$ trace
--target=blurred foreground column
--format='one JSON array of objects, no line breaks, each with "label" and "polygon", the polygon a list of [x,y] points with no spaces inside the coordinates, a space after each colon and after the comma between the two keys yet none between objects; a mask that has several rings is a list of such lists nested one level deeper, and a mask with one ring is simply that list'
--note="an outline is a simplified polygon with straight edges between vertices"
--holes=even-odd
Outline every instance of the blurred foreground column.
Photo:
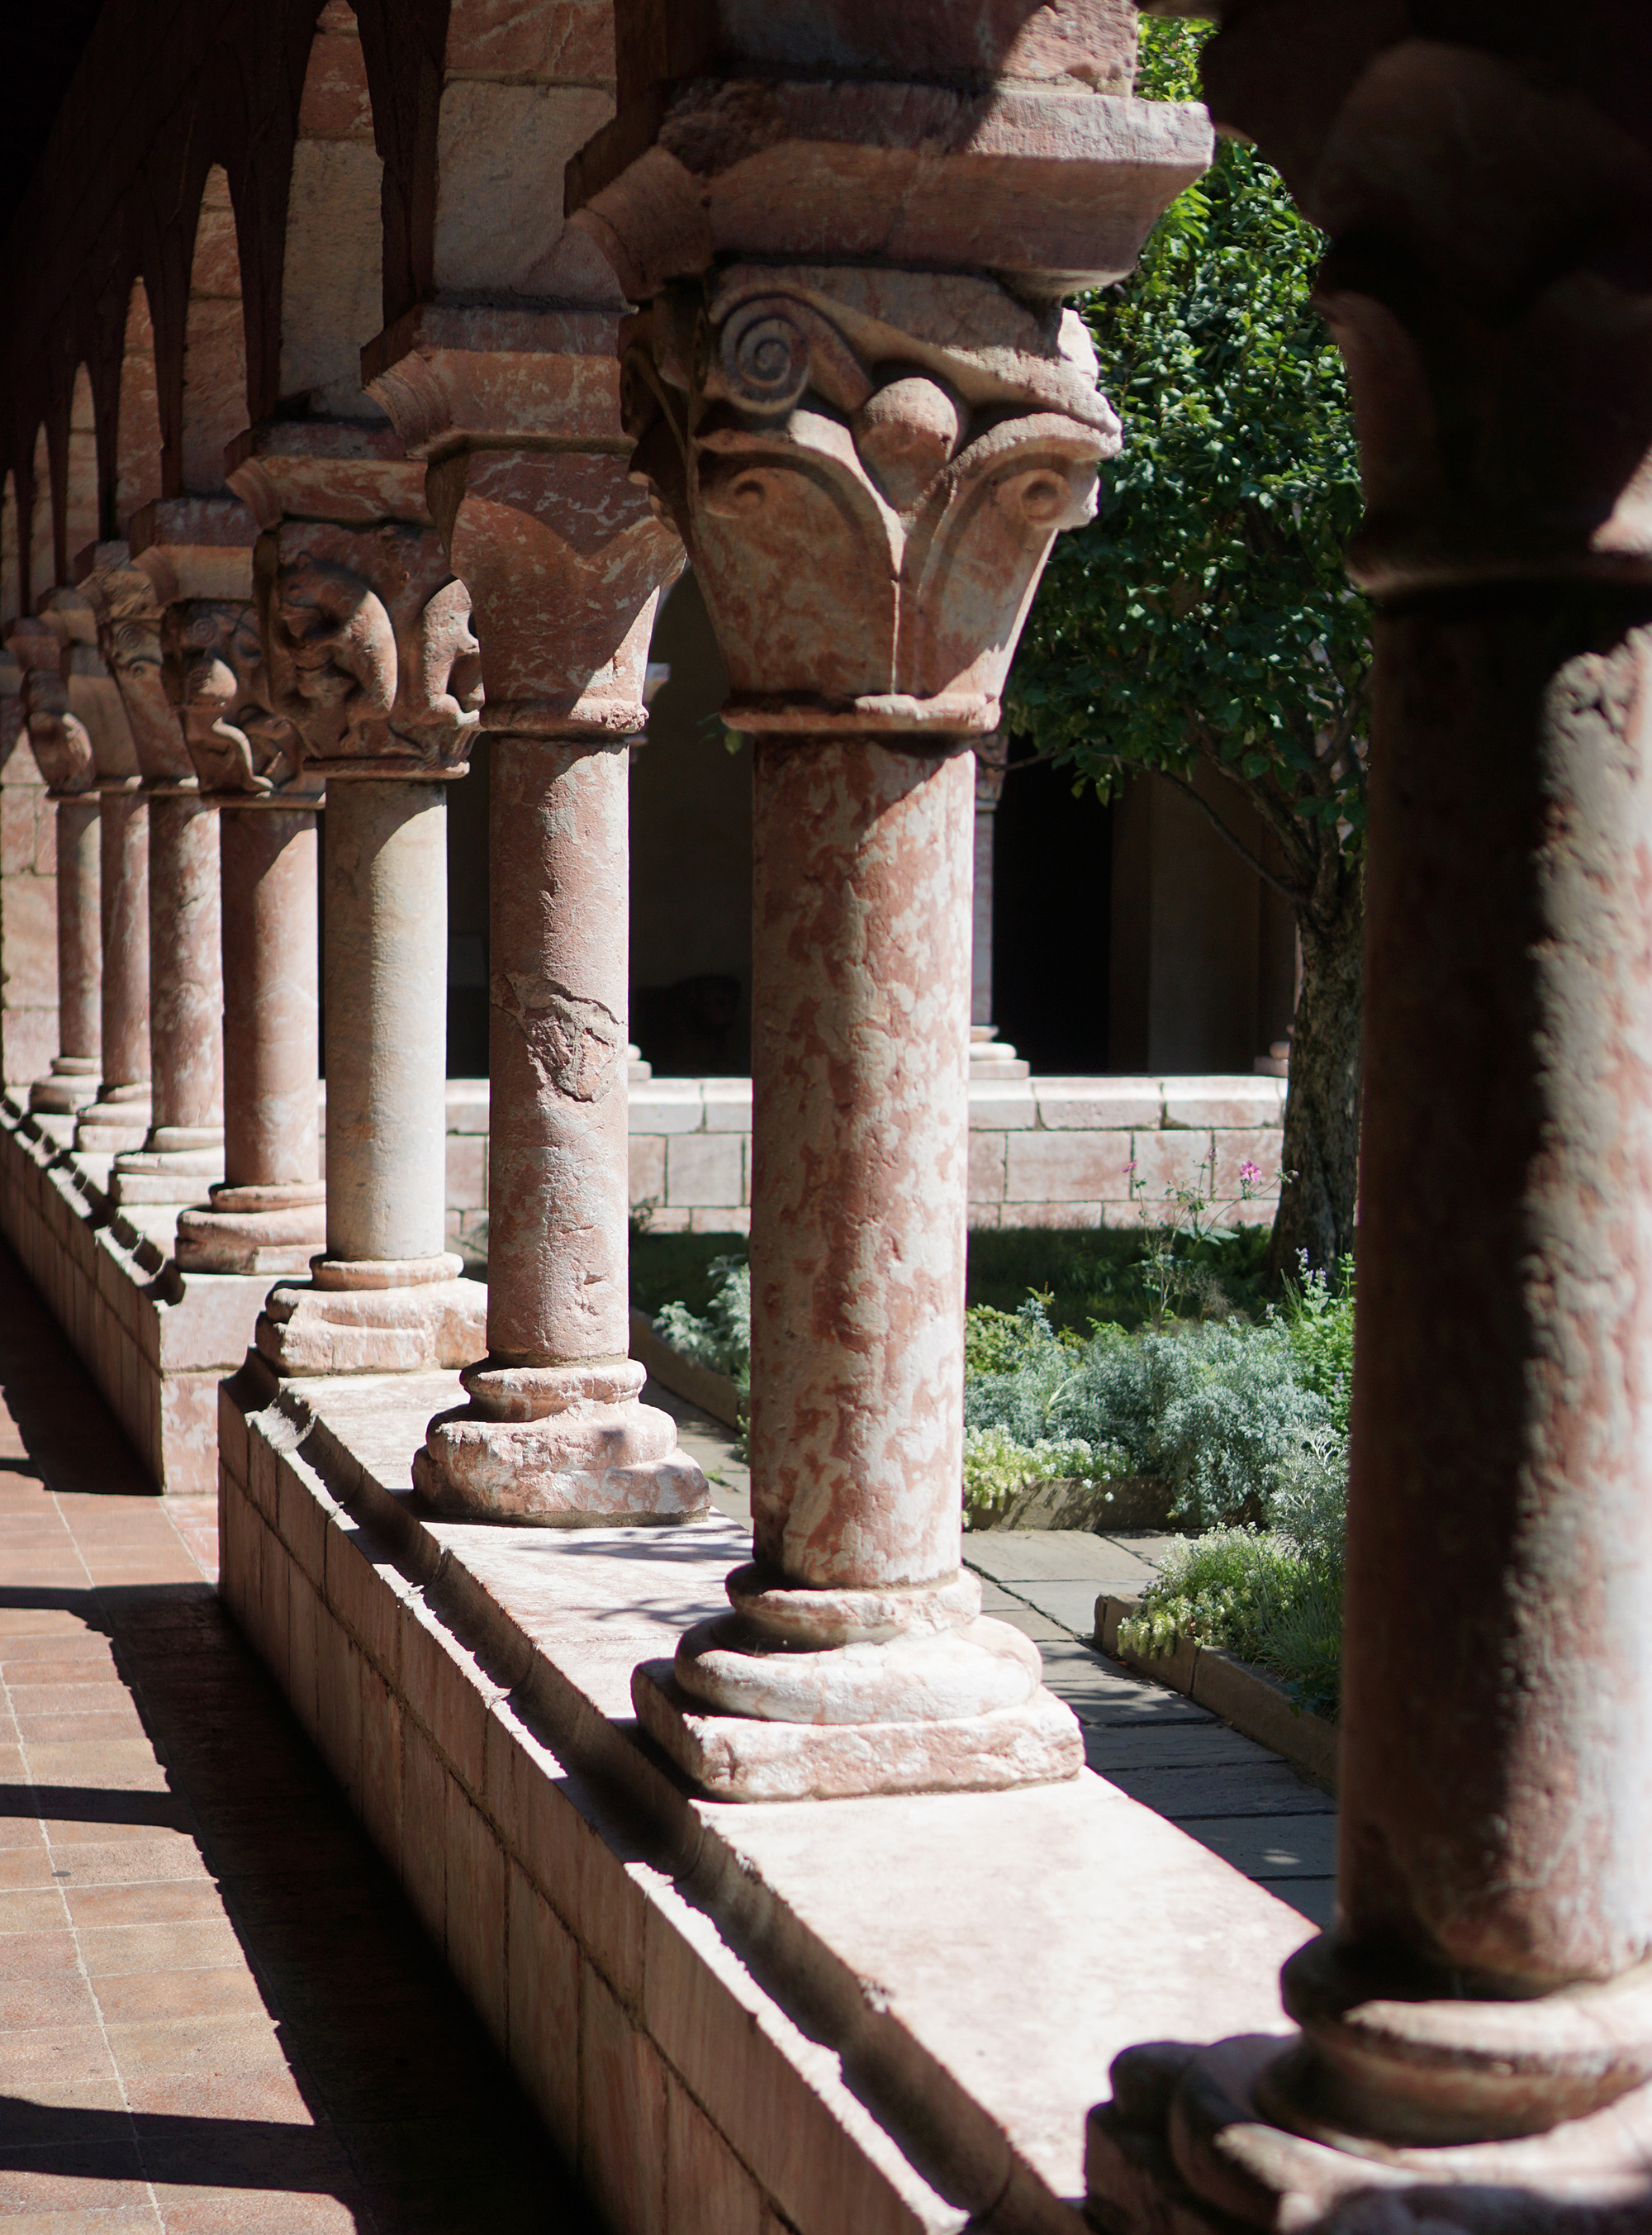
[{"label": "blurred foreground column", "polygon": [[1565,16],[1476,3],[1453,11],[1452,44],[1404,36],[1404,12],[1237,10],[1206,59],[1216,115],[1254,134],[1334,241],[1322,292],[1354,382],[1369,513],[1350,554],[1355,577],[1381,600],[1372,742],[1359,1306],[1349,1505],[1337,1923],[1285,1966],[1283,1998],[1299,2039],[1128,2052],[1091,2133],[1091,2212],[1103,2226],[1623,2231],[1652,2225],[1652,50],[1622,10],[1582,3]]},{"label": "blurred foreground column", "polygon": [[577,216],[644,311],[626,327],[622,397],[634,460],[687,543],[732,680],[726,720],[754,736],[752,1473],[755,1558],[728,1579],[733,1612],[687,1635],[672,1663],[638,1670],[633,1694],[648,1730],[711,1793],[744,1799],[1017,1784],[1074,1775],[1083,1760],[1074,1718],[1042,1688],[1037,1649],[1009,1626],[982,1619],[980,1584],[960,1566],[974,737],[990,732],[1021,619],[1056,530],[1090,516],[1098,464],[1119,442],[1085,330],[1059,294],[1126,273],[1159,209],[1208,160],[1203,112],[1130,99],[1133,19],[1085,8],[1020,31],[978,10],[819,9],[786,0],[757,16],[710,7],[689,23],[621,7],[619,117],[570,167]]},{"label": "blurred foreground column", "polygon": [[627,1052],[630,739],[644,727],[643,673],[658,589],[682,565],[679,541],[627,477],[619,419],[615,311],[478,311],[430,307],[412,314],[368,351],[374,387],[411,449],[436,452],[428,492],[455,570],[471,591],[480,645],[490,757],[490,1099],[487,1356],[462,1373],[469,1404],[434,1420],[415,1469],[417,1485],[438,1511],[553,1525],[671,1523],[705,1511],[709,1497],[701,1470],[677,1451],[674,1420],[639,1401],[645,1370],[629,1357]]}]

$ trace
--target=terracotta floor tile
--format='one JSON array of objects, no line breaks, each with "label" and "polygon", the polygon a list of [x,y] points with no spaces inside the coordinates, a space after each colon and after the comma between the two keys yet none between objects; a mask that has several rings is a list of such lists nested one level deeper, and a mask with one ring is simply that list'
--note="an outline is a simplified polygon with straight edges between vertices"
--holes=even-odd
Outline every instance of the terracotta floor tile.
[{"label": "terracotta floor tile", "polygon": [[270,2018],[248,2016],[215,2018],[205,2016],[149,2021],[108,2026],[109,2047],[122,2074],[195,2073],[204,2074],[238,2072],[284,2064],[286,2059]]},{"label": "terracotta floor tile", "polygon": [[96,2022],[97,2009],[91,1990],[76,1968],[68,1973],[0,1979],[0,2035],[21,2029]]},{"label": "terracotta floor tile", "polygon": [[95,2211],[36,2213],[34,2210],[6,2219],[7,2235],[127,2235],[127,2231],[153,2231],[153,2235],[163,2235],[162,2222],[147,2199],[143,2205]]},{"label": "terracotta floor tile", "polygon": [[62,1675],[43,1670],[39,1675],[26,1668],[6,1678],[6,1686],[11,1713],[20,1717],[33,1714],[53,1714],[64,1716],[133,1707],[130,1690],[116,1674],[112,1657],[107,1668],[94,1674]]},{"label": "terracotta floor tile", "polygon": [[112,2076],[115,2068],[102,2028],[96,2022],[38,2027],[11,2033],[0,2032],[0,2093],[28,2093],[31,2083],[65,2081]]},{"label": "terracotta floor tile", "polygon": [[27,1786],[11,1786],[0,1799],[3,1799],[5,1812],[0,1813],[0,1855],[8,1850],[43,1851],[42,1836],[38,1820],[31,1812],[25,1815],[15,1812],[18,1800],[28,1797]]},{"label": "terracotta floor tile", "polygon": [[128,1973],[200,1970],[227,1966],[244,1971],[247,1956],[228,1918],[221,1915],[189,1921],[80,1929],[77,1935],[80,1956],[88,1976],[96,1981]]},{"label": "terracotta floor tile", "polygon": [[129,1693],[121,1702],[90,1709],[75,1704],[62,1712],[28,1710],[14,1706],[13,1712],[22,1742],[28,1747],[117,1741],[141,1736],[144,1725]]},{"label": "terracotta floor tile", "polygon": [[62,1891],[71,1920],[83,1932],[131,1926],[164,1925],[199,1920],[221,1920],[224,1916],[222,1898],[211,1879],[202,1878],[153,1880],[141,1883],[89,1885],[65,1881]]},{"label": "terracotta floor tile", "polygon": [[127,2116],[124,2092],[111,2067],[105,2077],[53,2083],[42,2080],[33,2083],[21,2094],[11,2097],[5,2105],[4,2146],[9,2150],[51,2142],[83,2130],[85,2112],[105,2112]]},{"label": "terracotta floor tile", "polygon": [[53,1858],[40,1833],[37,1823],[29,1826],[36,1835],[33,1844],[8,1847],[0,1840],[0,1892],[21,1889],[36,1889],[55,1884]]},{"label": "terracotta floor tile", "polygon": [[77,1784],[92,1789],[114,1788],[114,1780],[140,1773],[165,1782],[152,1740],[135,1720],[124,1730],[104,1735],[87,1727],[100,1719],[72,1716],[64,1719],[69,1734],[25,1741],[30,1779],[37,1785],[69,1786]]},{"label": "terracotta floor tile", "polygon": [[154,2118],[209,2119],[265,2126],[289,2125],[307,2127],[321,2124],[290,2066],[217,2074],[206,2079],[199,2074],[131,2074],[125,2081],[126,2098],[134,2114]]},{"label": "terracotta floor tile", "polygon": [[180,1833],[167,1835],[155,1831],[145,1838],[120,1841],[75,1843],[71,1852],[49,1858],[47,1878],[61,1874],[65,1881],[82,1886],[167,1879],[203,1878],[208,1875],[200,1851],[192,1837]]},{"label": "terracotta floor tile", "polygon": [[327,2195],[302,2196],[281,2191],[167,2190],[157,2192],[167,2235],[349,2235],[369,2225],[350,2205]]},{"label": "terracotta floor tile", "polygon": [[0,1891],[0,1935],[10,1936],[55,1931],[62,1928],[68,1919],[64,1902],[55,1887],[16,1891]]},{"label": "terracotta floor tile", "polygon": [[0,1932],[0,1983],[64,1973],[79,1974],[80,1959],[76,1936],[69,1930],[61,1901],[53,1902],[57,1912],[54,1924],[47,1928]]},{"label": "terracotta floor tile", "polygon": [[189,1970],[130,1971],[97,1977],[93,1990],[108,2026],[158,2020],[212,2019],[263,2015],[265,2003],[256,1980],[244,1964],[234,1968],[220,1966]]},{"label": "terracotta floor tile", "polygon": [[23,2209],[65,2212],[107,2209],[121,2205],[146,2205],[149,2197],[129,2123],[126,2133],[118,2138],[50,2146],[44,2149],[7,2151],[0,2163],[0,2219]]}]

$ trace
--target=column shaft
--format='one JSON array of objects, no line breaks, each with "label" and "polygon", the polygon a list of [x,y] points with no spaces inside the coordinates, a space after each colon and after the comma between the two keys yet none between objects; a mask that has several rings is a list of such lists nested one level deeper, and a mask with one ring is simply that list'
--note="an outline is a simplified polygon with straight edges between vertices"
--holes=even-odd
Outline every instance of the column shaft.
[{"label": "column shaft", "polygon": [[317,817],[314,812],[260,809],[225,812],[221,818],[225,991],[225,1184],[234,1188],[317,1187],[318,1165],[319,973]]},{"label": "column shaft", "polygon": [[325,819],[326,949],[324,960],[327,1099],[327,1251],[331,1259],[381,1262],[438,1258],[444,1252],[447,922],[446,791],[441,784],[393,779],[351,780],[330,787]]},{"label": "column shaft", "polygon": [[222,1126],[223,1059],[219,816],[213,809],[189,796],[158,796],[148,802],[152,1109],[153,1127],[207,1131]]},{"label": "column shaft", "polygon": [[628,752],[623,740],[593,744],[497,736],[491,744],[490,851],[491,954],[488,1348],[493,1362],[533,1364],[623,1359],[629,1353],[627,1117],[624,1073],[628,989]]},{"label": "column shaft", "polygon": [[1517,1994],[1616,1974],[1652,1950],[1652,1399],[1642,1363],[1652,1353],[1652,934],[1645,866],[1652,844],[1652,600],[1546,588],[1531,594],[1414,611],[1381,623],[1373,765],[1359,1319],[1350,1503],[1340,1897],[1347,1943],[1404,1950],[1427,1964]]},{"label": "column shaft", "polygon": [[59,800],[56,806],[56,849],[59,1039],[61,1056],[95,1068],[101,1056],[102,950],[101,934],[101,819],[97,797]]},{"label": "column shaft", "polygon": [[102,1091],[146,1085],[149,1078],[148,802],[138,792],[111,792],[101,798],[101,908],[103,954],[101,989]]},{"label": "column shaft", "polygon": [[929,1583],[957,1572],[960,1554],[968,1119],[966,1085],[973,765],[968,750],[907,753],[859,738],[756,743],[754,826],[754,1020],[752,1487],[757,1567],[792,1584],[870,1587]]}]

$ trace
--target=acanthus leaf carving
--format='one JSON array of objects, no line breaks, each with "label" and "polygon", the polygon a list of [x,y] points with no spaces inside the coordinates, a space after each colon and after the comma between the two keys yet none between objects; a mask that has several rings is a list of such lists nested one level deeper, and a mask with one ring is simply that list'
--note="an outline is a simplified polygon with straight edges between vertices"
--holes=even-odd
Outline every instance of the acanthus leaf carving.
[{"label": "acanthus leaf carving", "polygon": [[132,561],[127,546],[120,543],[98,546],[98,562],[82,580],[95,615],[99,648],[126,712],[141,775],[147,785],[174,786],[188,783],[195,776],[178,713],[167,691],[161,639],[163,616],[151,575]]},{"label": "acanthus leaf carving", "polygon": [[1071,314],[1038,318],[987,282],[944,275],[744,271],[719,274],[713,289],[676,287],[630,324],[622,390],[635,473],[676,519],[701,575],[736,695],[728,718],[736,727],[815,726],[826,717],[887,730],[989,731],[1030,595],[1056,533],[1093,515],[1099,463],[1119,449],[1118,422],[1095,387],[1093,351]]}]

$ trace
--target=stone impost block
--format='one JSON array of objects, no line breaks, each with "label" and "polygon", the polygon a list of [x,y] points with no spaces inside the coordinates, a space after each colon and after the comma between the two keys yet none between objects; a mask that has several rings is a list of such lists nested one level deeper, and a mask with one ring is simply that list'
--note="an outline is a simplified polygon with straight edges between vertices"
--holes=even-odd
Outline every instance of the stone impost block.
[{"label": "stone impost block", "polygon": [[1054,1130],[1153,1129],[1163,1123],[1164,1098],[1159,1082],[1143,1078],[1075,1078],[1042,1077],[1030,1082],[1042,1126]]},{"label": "stone impost block", "polygon": [[665,1199],[673,1209],[739,1207],[742,1200],[742,1155],[740,1137],[725,1133],[676,1136],[667,1143]]},{"label": "stone impost block", "polygon": [[1132,1186],[1128,1168],[1132,1158],[1133,1137],[1126,1133],[1066,1131],[1010,1134],[1008,1138],[1004,1196],[1007,1203],[1067,1203],[1127,1198]]}]

